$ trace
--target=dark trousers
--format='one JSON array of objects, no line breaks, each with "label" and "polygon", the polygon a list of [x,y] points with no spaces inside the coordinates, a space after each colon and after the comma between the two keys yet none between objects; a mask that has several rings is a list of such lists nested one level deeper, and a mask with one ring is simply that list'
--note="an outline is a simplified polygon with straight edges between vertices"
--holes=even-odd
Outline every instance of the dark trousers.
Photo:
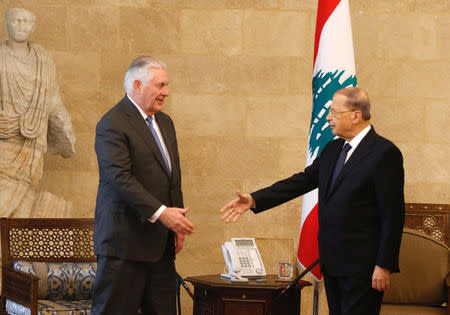
[{"label": "dark trousers", "polygon": [[383,296],[383,292],[378,291],[372,288],[372,275],[362,276],[335,277],[324,274],[324,281],[329,309],[329,315],[378,315],[380,311]]},{"label": "dark trousers", "polygon": [[94,286],[94,290],[92,306],[93,315],[112,315],[137,314],[139,308],[143,315],[176,315],[176,274],[174,260],[165,255],[159,262],[140,262],[123,260],[111,257],[97,256],[97,269]]}]

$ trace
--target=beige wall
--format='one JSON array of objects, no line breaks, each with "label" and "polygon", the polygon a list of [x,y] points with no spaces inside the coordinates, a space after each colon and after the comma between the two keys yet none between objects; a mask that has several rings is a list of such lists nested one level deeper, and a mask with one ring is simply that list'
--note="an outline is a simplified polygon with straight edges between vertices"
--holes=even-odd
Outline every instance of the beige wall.
[{"label": "beige wall", "polygon": [[[311,79],[316,0],[1,0],[0,15],[9,7],[23,7],[37,14],[37,29],[32,39],[51,51],[54,57],[63,100],[72,116],[77,139],[77,155],[69,160],[47,155],[42,187],[73,201],[76,216],[93,217],[98,176],[96,158],[93,148],[95,124],[104,112],[123,96],[122,82],[125,69],[135,56],[145,54],[157,55],[169,65],[171,96],[165,109],[174,119],[178,133],[183,173],[183,186],[186,205],[190,206],[189,218],[197,225],[196,233],[187,239],[185,248],[177,259],[178,271],[184,276],[221,272],[224,264],[219,245],[232,236],[256,236],[267,269],[274,274],[276,260],[294,260],[297,245],[301,200],[297,200],[258,216],[248,213],[236,224],[224,225],[219,219],[219,208],[233,196],[236,189],[250,191],[292,174],[304,167],[311,106]],[[406,178],[405,194],[407,202],[426,202],[449,203],[449,166],[450,32],[450,4],[448,0],[350,0],[354,38],[358,83],[369,92],[373,106],[373,124],[378,132],[396,143],[404,153]],[[305,289],[303,297],[302,314],[311,314],[312,289]],[[190,314],[191,306],[188,296],[183,295],[184,314]],[[325,295],[321,295],[321,311],[326,310]],[[7,38],[2,28],[0,38]]]}]

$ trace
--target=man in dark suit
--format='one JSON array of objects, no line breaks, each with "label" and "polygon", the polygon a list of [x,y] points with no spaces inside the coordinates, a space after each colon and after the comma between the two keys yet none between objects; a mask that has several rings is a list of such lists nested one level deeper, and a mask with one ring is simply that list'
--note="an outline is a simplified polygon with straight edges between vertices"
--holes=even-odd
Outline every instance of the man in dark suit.
[{"label": "man in dark suit", "polygon": [[359,88],[350,87],[337,91],[333,98],[327,118],[333,133],[340,138],[328,143],[318,158],[302,172],[275,183],[271,186],[249,194],[237,192],[238,198],[228,203],[221,211],[223,215],[222,220],[235,222],[241,214],[251,208],[256,213],[269,209],[318,188],[319,200],[319,209],[318,213],[319,227],[318,237],[320,266],[323,273],[330,314],[355,315],[379,314],[383,292],[389,288],[390,272],[399,272],[398,263],[399,251],[404,219],[404,175],[402,154],[392,142],[378,135],[370,124],[370,104],[367,94]]},{"label": "man in dark suit", "polygon": [[142,56],[135,59],[128,68],[125,77],[124,84],[126,96],[104,115],[99,122],[96,129],[95,149],[97,154],[99,170],[99,183],[95,214],[94,249],[97,255],[98,267],[94,283],[93,314],[137,314],[139,307],[143,314],[173,315],[177,312],[175,307],[176,275],[174,261],[175,255],[183,246],[185,235],[194,232],[194,226],[184,215],[189,209],[183,207],[183,198],[181,188],[181,175],[176,136],[173,123],[169,116],[161,112],[165,98],[169,95],[166,67],[161,61],[149,56]]}]

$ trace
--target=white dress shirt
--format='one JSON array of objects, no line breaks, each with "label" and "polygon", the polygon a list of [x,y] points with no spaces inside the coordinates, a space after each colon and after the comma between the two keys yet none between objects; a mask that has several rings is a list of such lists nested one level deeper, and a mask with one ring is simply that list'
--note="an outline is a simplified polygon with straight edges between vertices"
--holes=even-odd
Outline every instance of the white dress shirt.
[{"label": "white dress shirt", "polygon": [[347,162],[347,161],[354,151],[359,144],[362,140],[367,134],[370,130],[371,129],[371,125],[369,125],[361,131],[349,142],[345,141],[345,143],[349,143],[351,147],[352,148],[348,151],[345,162]]}]

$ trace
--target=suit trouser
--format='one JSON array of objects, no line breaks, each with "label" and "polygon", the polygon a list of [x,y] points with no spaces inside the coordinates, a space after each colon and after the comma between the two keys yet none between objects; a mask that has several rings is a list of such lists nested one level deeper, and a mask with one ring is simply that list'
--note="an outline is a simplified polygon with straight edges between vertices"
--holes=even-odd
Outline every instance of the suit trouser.
[{"label": "suit trouser", "polygon": [[324,274],[324,281],[329,309],[330,311],[330,315],[375,315],[379,314],[383,297],[383,293],[372,288],[372,275],[336,277]]},{"label": "suit trouser", "polygon": [[139,307],[144,315],[176,315],[176,272],[173,258],[167,258],[169,255],[163,255],[163,258],[157,262],[140,262],[123,260],[111,257],[97,256],[97,271],[95,279],[93,301],[92,305],[93,315],[114,315],[137,314]]}]

